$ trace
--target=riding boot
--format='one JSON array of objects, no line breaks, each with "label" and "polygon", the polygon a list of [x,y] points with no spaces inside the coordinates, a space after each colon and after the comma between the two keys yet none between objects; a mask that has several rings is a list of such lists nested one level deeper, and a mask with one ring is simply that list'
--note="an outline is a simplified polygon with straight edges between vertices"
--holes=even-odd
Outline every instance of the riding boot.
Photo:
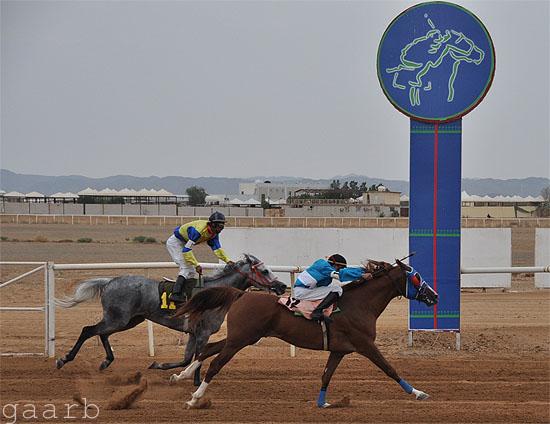
[{"label": "riding boot", "polygon": [[172,292],[170,296],[170,300],[177,303],[185,302],[186,299],[183,290],[185,285],[188,280],[183,276],[182,275],[178,275],[176,282],[173,287]]},{"label": "riding boot", "polygon": [[183,291],[187,300],[190,300],[193,294],[193,289],[195,288],[197,281],[198,280],[194,278],[190,278],[185,280]]},{"label": "riding boot", "polygon": [[319,321],[324,320],[327,322],[333,321],[329,318],[324,316],[323,310],[329,307],[336,302],[339,296],[337,292],[330,292],[312,312],[311,315],[311,319],[315,321]]}]

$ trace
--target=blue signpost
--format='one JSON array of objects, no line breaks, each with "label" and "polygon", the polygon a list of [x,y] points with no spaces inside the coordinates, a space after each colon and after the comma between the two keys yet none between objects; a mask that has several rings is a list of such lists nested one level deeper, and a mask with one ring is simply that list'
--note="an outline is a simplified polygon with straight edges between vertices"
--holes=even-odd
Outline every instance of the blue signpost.
[{"label": "blue signpost", "polygon": [[409,343],[412,344],[412,331],[454,331],[457,336],[457,349],[460,342],[460,248],[461,224],[461,161],[462,117],[478,105],[489,90],[495,71],[495,50],[488,31],[479,19],[463,7],[448,2],[429,2],[416,5],[404,11],[390,23],[380,42],[377,60],[378,77],[384,93],[393,106],[410,118],[410,190],[409,249],[417,254],[411,258],[411,264],[420,271],[439,293],[439,303],[433,309],[411,301],[409,309]]}]

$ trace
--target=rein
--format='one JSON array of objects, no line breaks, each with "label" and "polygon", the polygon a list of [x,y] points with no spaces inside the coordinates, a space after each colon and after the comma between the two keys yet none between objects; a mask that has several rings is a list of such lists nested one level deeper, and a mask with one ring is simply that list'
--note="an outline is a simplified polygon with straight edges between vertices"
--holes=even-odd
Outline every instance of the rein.
[{"label": "rein", "polygon": [[[371,273],[372,275],[373,279],[383,274],[388,275],[391,269],[393,269],[393,265],[392,267],[386,268],[387,267],[380,268]],[[391,281],[399,296],[401,296],[406,297],[406,293],[404,293],[401,289],[401,288],[396,279],[392,278],[390,278]]]},{"label": "rein", "polygon": [[[251,267],[251,272],[244,272],[239,269],[236,269],[239,274],[243,275],[246,279],[251,281],[261,287],[268,288],[268,290],[271,286],[271,281],[259,272],[260,271],[256,268],[264,263],[260,262],[256,264],[251,264],[250,269]],[[256,275],[257,279],[252,277]]]}]

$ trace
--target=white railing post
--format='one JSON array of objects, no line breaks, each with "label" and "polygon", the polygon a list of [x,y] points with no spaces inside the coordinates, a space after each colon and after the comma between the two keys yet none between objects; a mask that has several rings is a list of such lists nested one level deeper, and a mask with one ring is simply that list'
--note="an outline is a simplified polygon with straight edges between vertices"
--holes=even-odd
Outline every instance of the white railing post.
[{"label": "white railing post", "polygon": [[[290,296],[293,297],[294,286],[295,282],[295,273],[293,272],[290,273],[291,291]],[[295,345],[290,344],[290,355],[291,357],[295,357],[296,355],[296,349]]]},{"label": "white railing post", "polygon": [[148,320],[147,321],[148,342],[148,354],[151,358],[155,356],[154,335],[153,329],[153,325],[152,321]]},{"label": "white railing post", "polygon": [[[155,356],[154,335],[153,325],[152,321],[148,320],[146,320],[147,324],[148,346],[148,354],[151,358]],[[146,275],[148,279],[150,277],[150,273],[149,268],[146,268]]]},{"label": "white railing post", "polygon": [[54,301],[55,295],[55,279],[54,262],[47,262],[46,266],[45,295],[45,307],[46,335],[45,333],[46,341],[46,355],[49,357],[55,357],[55,305]]}]

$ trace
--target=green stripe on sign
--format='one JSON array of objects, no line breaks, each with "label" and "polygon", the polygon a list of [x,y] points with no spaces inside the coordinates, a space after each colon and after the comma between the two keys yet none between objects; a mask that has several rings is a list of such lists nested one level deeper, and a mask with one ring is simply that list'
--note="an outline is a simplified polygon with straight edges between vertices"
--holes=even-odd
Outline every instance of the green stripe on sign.
[{"label": "green stripe on sign", "polygon": [[[438,134],[460,134],[463,132],[460,130],[450,130],[452,129],[447,130],[443,130],[439,129]],[[411,130],[411,134],[435,134],[435,131],[431,130],[413,130],[415,129]]]},{"label": "green stripe on sign", "polygon": [[[409,237],[433,237],[434,233],[431,229],[420,229],[412,228],[409,232]],[[452,229],[454,230],[437,229],[437,237],[460,237],[460,230]]]},{"label": "green stripe on sign", "polygon": [[[444,314],[438,313],[437,316],[438,319],[443,318],[441,319],[448,318],[460,318],[460,314],[458,313],[454,313]],[[420,313],[418,314],[410,314],[411,318],[434,318],[433,312],[432,314],[424,314]]]}]

